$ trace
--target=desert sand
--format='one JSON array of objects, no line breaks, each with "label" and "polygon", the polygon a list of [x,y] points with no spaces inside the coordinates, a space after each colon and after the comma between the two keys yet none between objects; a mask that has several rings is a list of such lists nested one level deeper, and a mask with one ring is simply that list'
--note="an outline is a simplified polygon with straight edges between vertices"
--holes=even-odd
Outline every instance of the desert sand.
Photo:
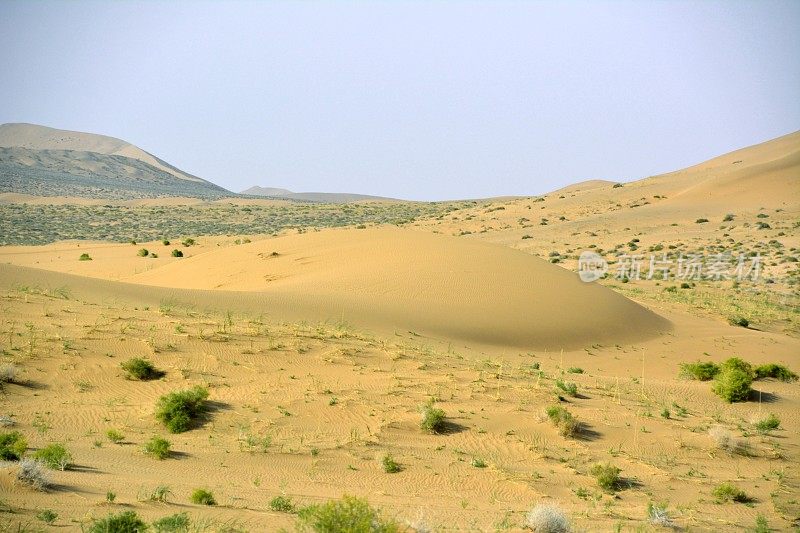
[{"label": "desert sand", "polygon": [[[800,450],[800,388],[796,381],[756,380],[749,402],[726,403],[712,392],[710,383],[682,378],[680,364],[740,357],[753,364],[776,363],[800,371],[796,286],[791,283],[797,252],[799,134],[794,134],[680,171],[618,186],[595,180],[540,197],[497,199],[395,227],[385,225],[263,235],[196,236],[195,246],[74,241],[0,248],[1,363],[15,367],[18,376],[1,388],[0,410],[27,439],[31,452],[53,442],[64,443],[74,457],[70,469],[50,471],[54,486],[42,493],[17,482],[15,463],[4,463],[0,476],[3,527],[34,526],[41,508],[58,512],[57,526],[73,531],[108,513],[131,509],[149,520],[184,511],[205,531],[273,531],[294,528],[295,515],[271,509],[271,499],[282,494],[301,506],[353,494],[364,498],[416,532],[520,530],[532,505],[552,501],[567,513],[575,531],[657,531],[647,516],[648,503],[665,507],[674,526],[693,531],[737,531],[752,527],[760,515],[777,531],[797,527]],[[610,257],[618,251],[710,250],[739,244],[736,250],[764,250],[766,284],[701,281],[669,291],[670,280],[580,282],[575,270],[577,253],[598,248]],[[159,396],[195,385],[209,387],[210,409],[190,431],[171,435],[153,416]],[[133,357],[145,357],[166,373],[160,380],[127,380],[119,364]],[[573,438],[562,436],[544,413],[553,404],[566,408],[584,425]],[[433,399],[446,413],[447,425],[440,435],[420,429],[420,406]],[[601,489],[590,472],[594,464],[609,462],[621,469],[622,483],[615,492]],[[174,453],[162,461],[144,454],[143,444],[155,434],[169,439]],[[719,502],[712,491],[726,481],[746,491],[749,503]],[[218,506],[191,504],[189,494],[199,486],[214,492]],[[779,428],[760,432],[755,425],[772,413],[780,420]],[[731,326],[726,319],[730,313],[747,313],[751,327]],[[380,460],[388,453],[401,465],[398,473],[385,473]],[[159,485],[170,488],[165,503],[149,499]],[[118,444],[106,437],[111,428],[125,436]],[[159,257],[139,257],[141,247]]]}]

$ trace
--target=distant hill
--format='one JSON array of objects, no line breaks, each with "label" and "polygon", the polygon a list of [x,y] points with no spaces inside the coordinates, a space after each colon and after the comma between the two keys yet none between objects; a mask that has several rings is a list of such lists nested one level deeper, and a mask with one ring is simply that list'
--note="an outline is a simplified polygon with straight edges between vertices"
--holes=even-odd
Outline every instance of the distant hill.
[{"label": "distant hill", "polygon": [[347,193],[302,192],[298,193],[285,189],[254,186],[241,192],[244,195],[261,196],[273,198],[288,199],[314,202],[325,203],[344,203],[370,201],[392,201],[396,199],[384,197]]},{"label": "distant hill", "polygon": [[0,128],[0,192],[11,192],[45,196],[73,196],[99,198],[148,198],[178,196],[216,198],[235,195],[221,187],[185,172],[125,141],[107,136],[56,129],[30,124],[2,124]]}]

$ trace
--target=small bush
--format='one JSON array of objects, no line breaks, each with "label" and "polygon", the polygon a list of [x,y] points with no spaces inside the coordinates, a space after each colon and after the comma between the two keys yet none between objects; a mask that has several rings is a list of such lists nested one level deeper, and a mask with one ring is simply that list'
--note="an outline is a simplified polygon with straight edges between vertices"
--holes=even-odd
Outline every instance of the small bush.
[{"label": "small bush", "polygon": [[422,415],[421,428],[427,432],[434,434],[441,433],[445,425],[445,412],[441,409],[434,407],[434,402],[432,399],[422,407]]},{"label": "small bush", "polygon": [[133,358],[123,362],[120,366],[127,374],[126,378],[133,380],[138,380],[143,381],[157,379],[163,377],[165,373],[157,368],[148,360],[141,358]]},{"label": "small bush", "polygon": [[148,500],[162,503],[166,503],[169,497],[172,493],[171,489],[165,485],[158,485],[147,497]]},{"label": "small bush", "polygon": [[106,431],[106,435],[109,440],[110,441],[115,444],[119,444],[124,441],[125,437],[122,433],[115,429],[109,429]]},{"label": "small bush", "polygon": [[216,505],[216,501],[213,494],[209,491],[201,488],[198,488],[193,491],[190,497],[191,501],[196,504],[201,505],[211,506]]},{"label": "small bush", "polygon": [[556,387],[568,395],[572,397],[577,396],[577,385],[572,382],[565,382],[561,380],[556,380]]},{"label": "small bush", "polygon": [[163,460],[170,456],[170,451],[171,443],[167,440],[158,436],[153,436],[144,446],[144,453],[156,458],[156,459]]},{"label": "small bush", "polygon": [[110,514],[104,518],[94,520],[88,528],[88,533],[139,533],[147,530],[147,525],[139,516],[135,511],[129,510],[116,514]]},{"label": "small bush", "polygon": [[0,432],[0,460],[20,460],[24,454],[27,448],[27,442],[24,436],[19,431],[13,431],[9,432]]},{"label": "small bush", "polygon": [[88,253],[84,253],[80,255],[79,260],[80,261],[91,261],[92,259]]},{"label": "small bush", "polygon": [[276,512],[293,513],[295,510],[295,506],[291,498],[283,495],[276,496],[270,501],[269,506],[271,510]]},{"label": "small bush", "polygon": [[537,504],[526,516],[524,526],[532,530],[537,533],[568,533],[570,530],[569,520],[563,511],[557,506],[550,504]]},{"label": "small bush", "polygon": [[621,483],[620,474],[621,470],[617,467],[608,463],[603,464],[599,463],[593,466],[590,471],[591,475],[595,478],[599,486],[605,490],[610,491],[615,491],[619,489]]},{"label": "small bush", "polygon": [[45,509],[36,514],[36,518],[41,521],[51,525],[57,520],[59,515],[51,509]]},{"label": "small bush", "polygon": [[761,365],[755,368],[755,379],[774,378],[785,382],[789,382],[798,380],[798,375],[785,366],[771,363],[769,364]]},{"label": "small bush", "polygon": [[106,502],[110,504],[113,504],[116,498],[116,493],[112,491],[107,491],[106,496]]},{"label": "small bush", "polygon": [[58,443],[54,443],[36,451],[33,455],[34,458],[40,461],[51,469],[66,470],[69,466],[72,460],[72,456],[62,444]]},{"label": "small bush", "polygon": [[706,218],[699,218],[697,219],[696,219],[695,223],[706,223],[710,221]]},{"label": "small bush", "polygon": [[187,238],[182,241],[182,245],[185,247],[194,246],[192,245],[196,244],[195,240],[192,238]]},{"label": "small bush", "polygon": [[669,516],[666,505],[657,505],[649,501],[647,509],[647,517],[649,522],[657,526],[673,528],[674,524]]},{"label": "small bush", "polygon": [[141,248],[137,253],[137,255],[141,257],[145,257],[149,255],[149,251],[147,249]]},{"label": "small bush", "polygon": [[744,317],[738,316],[732,316],[734,317],[729,317],[728,321],[730,325],[737,326],[745,328],[748,328],[750,323],[748,319]]},{"label": "small bush", "polygon": [[330,501],[324,504],[311,505],[298,511],[299,531],[309,531],[317,533],[363,532],[378,533],[398,533],[404,529],[396,522],[383,517],[379,511],[371,507],[366,500],[346,495],[340,500]]},{"label": "small bush", "polygon": [[754,377],[754,373],[750,364],[743,361],[737,358],[731,358],[721,365],[719,373],[715,376],[712,391],[728,403],[746,401],[750,396],[752,391],[751,386]]},{"label": "small bush", "polygon": [[578,421],[574,418],[572,414],[564,408],[556,405],[547,408],[546,413],[551,422],[558,428],[559,434],[565,437],[572,437],[576,435],[580,429]]},{"label": "small bush", "polygon": [[742,490],[730,483],[725,482],[715,487],[711,494],[722,502],[738,502],[743,503],[749,501],[749,497]]},{"label": "small bush", "polygon": [[733,214],[726,214],[723,219],[723,222],[729,222],[734,220],[735,215]]},{"label": "small bush", "polygon": [[180,433],[189,430],[193,422],[205,409],[205,402],[208,396],[208,390],[200,386],[196,386],[190,389],[174,392],[163,396],[158,400],[156,408],[156,416],[167,428],[171,433]]},{"label": "small bush", "polygon": [[777,429],[780,425],[780,420],[775,414],[770,414],[765,418],[757,421],[754,425],[757,430],[761,433],[766,433],[772,430]]},{"label": "small bush", "polygon": [[191,520],[186,512],[182,512],[164,517],[157,520],[152,523],[152,526],[156,533],[188,533],[191,524]]},{"label": "small bush", "polygon": [[169,246],[171,244],[169,240],[167,239],[162,239],[162,241],[161,241],[164,246]]},{"label": "small bush", "polygon": [[684,363],[680,365],[681,375],[688,378],[703,381],[707,381],[712,379],[719,373],[720,369],[719,365],[711,362],[697,362],[693,363]]},{"label": "small bush", "polygon": [[171,253],[172,257],[182,258],[184,255],[182,251],[178,249],[174,249]]},{"label": "small bush", "polygon": [[382,457],[381,462],[383,469],[385,473],[398,473],[401,469],[400,465],[396,462],[395,462],[393,458],[390,454],[387,454]]},{"label": "small bush", "polygon": [[17,475],[17,479],[21,482],[37,490],[42,491],[46,490],[50,485],[50,481],[43,464],[39,461],[34,459],[25,458],[20,461]]},{"label": "small bush", "polygon": [[582,368],[578,367],[571,367],[567,369],[567,373],[582,374],[584,373],[584,370]]},{"label": "small bush", "polygon": [[485,468],[489,465],[482,459],[478,458],[473,458],[471,464],[473,467],[480,468]]},{"label": "small bush", "polygon": [[0,367],[0,387],[4,383],[13,383],[17,381],[17,376],[18,372],[16,366],[12,364],[2,364]]},{"label": "small bush", "polygon": [[735,435],[728,430],[720,426],[714,426],[708,430],[709,437],[713,440],[717,447],[733,454],[742,454],[746,452],[746,443],[737,438]]}]

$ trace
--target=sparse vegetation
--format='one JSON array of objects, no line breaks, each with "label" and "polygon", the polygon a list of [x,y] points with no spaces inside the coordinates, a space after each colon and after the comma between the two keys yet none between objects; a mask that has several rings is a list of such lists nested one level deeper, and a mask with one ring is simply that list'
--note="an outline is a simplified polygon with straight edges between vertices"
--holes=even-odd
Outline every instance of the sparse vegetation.
[{"label": "sparse vegetation", "polygon": [[557,388],[566,394],[572,397],[577,397],[577,385],[573,382],[565,382],[559,379],[560,380],[556,380],[555,384]]},{"label": "sparse vegetation", "polygon": [[115,444],[119,444],[124,441],[125,437],[122,433],[117,430],[112,428],[107,430],[106,433],[108,440]]},{"label": "sparse vegetation", "polygon": [[103,518],[93,520],[87,531],[90,533],[141,533],[148,529],[147,525],[139,516],[135,511],[130,510],[124,511],[117,514],[110,514]]},{"label": "sparse vegetation", "polygon": [[684,363],[680,365],[681,375],[688,378],[703,381],[708,381],[714,378],[719,373],[720,369],[719,365],[712,362],[697,362],[693,363]]},{"label": "sparse vegetation", "polygon": [[754,369],[755,379],[774,378],[786,382],[797,381],[799,376],[785,366],[773,363],[767,364],[758,366]]},{"label": "sparse vegetation", "polygon": [[79,257],[79,261],[91,261],[92,259],[88,253],[82,253]]},{"label": "sparse vegetation", "polygon": [[13,383],[17,381],[17,375],[18,373],[17,368],[14,364],[0,364],[0,386],[1,388],[3,383]]},{"label": "sparse vegetation", "polygon": [[160,460],[163,460],[169,457],[171,452],[170,453],[171,443],[167,440],[158,436],[153,436],[144,446],[144,453]]},{"label": "sparse vegetation", "polygon": [[208,396],[208,390],[200,385],[187,390],[175,392],[162,396],[157,403],[156,410],[156,416],[167,428],[172,433],[180,433],[189,430],[196,419],[205,409],[205,403]]},{"label": "sparse vegetation", "polygon": [[733,316],[728,319],[729,324],[745,328],[748,328],[750,324],[749,320],[747,318],[739,316]]},{"label": "sparse vegetation", "polygon": [[180,258],[184,256],[183,252],[181,250],[177,249],[173,249],[170,256]]},{"label": "sparse vegetation", "polygon": [[181,512],[158,519],[151,524],[156,533],[187,533],[190,531],[191,521],[187,513],[185,512]]},{"label": "sparse vegetation", "polygon": [[69,466],[72,460],[72,456],[62,444],[58,443],[52,443],[36,451],[33,455],[34,459],[38,460],[51,469],[66,470]]},{"label": "sparse vegetation", "polygon": [[149,380],[158,379],[164,376],[164,372],[158,369],[149,361],[143,358],[132,358],[120,364],[120,366],[126,373],[127,379],[144,381]]},{"label": "sparse vegetation", "polygon": [[719,502],[735,502],[744,503],[749,501],[749,498],[746,493],[734,485],[728,482],[724,482],[713,489],[712,494]]},{"label": "sparse vegetation", "polygon": [[35,515],[37,519],[49,525],[51,525],[57,520],[59,515],[54,511],[50,509],[44,509]]},{"label": "sparse vegetation", "polygon": [[149,251],[147,249],[143,248],[137,252],[137,255],[140,257],[145,257],[149,255]]},{"label": "sparse vegetation", "polygon": [[271,500],[269,504],[270,509],[276,512],[293,513],[295,510],[295,506],[291,498],[283,495],[278,495]]},{"label": "sparse vegetation", "polygon": [[617,467],[608,463],[597,463],[591,468],[590,473],[595,479],[600,487],[607,491],[615,491],[619,489],[621,484],[620,474],[621,470]]},{"label": "sparse vegetation", "polygon": [[17,473],[17,479],[21,482],[36,490],[43,491],[47,489],[50,485],[50,480],[46,472],[43,464],[37,460],[29,458],[24,458],[20,460],[19,469]]},{"label": "sparse vegetation", "polygon": [[714,442],[717,447],[731,454],[744,454],[747,448],[746,444],[738,438],[731,432],[721,426],[713,426],[708,431],[708,435]]},{"label": "sparse vegetation", "polygon": [[569,521],[566,515],[560,508],[552,504],[542,503],[537,505],[527,513],[524,524],[526,528],[530,529],[536,533],[568,533],[570,529]]},{"label": "sparse vegetation", "polygon": [[385,454],[381,460],[381,464],[384,472],[389,473],[398,473],[401,469],[400,465],[396,462],[390,454]]},{"label": "sparse vegetation", "polygon": [[754,378],[754,372],[750,364],[738,358],[731,358],[720,365],[720,369],[714,379],[712,391],[728,403],[744,401],[749,399],[751,392],[751,385]]},{"label": "sparse vegetation", "polygon": [[434,434],[441,433],[444,428],[446,415],[442,409],[435,407],[433,398],[422,407],[422,415],[421,428],[426,432]]},{"label": "sparse vegetation", "polygon": [[549,419],[558,430],[561,435],[565,437],[573,437],[580,431],[579,423],[568,410],[563,407],[556,405],[547,407],[546,414]]},{"label": "sparse vegetation", "polygon": [[754,425],[757,431],[763,434],[776,429],[780,426],[780,420],[777,416],[773,414],[769,414],[768,416],[757,421]]},{"label": "sparse vegetation", "polygon": [[335,500],[322,504],[313,505],[300,509],[298,513],[298,528],[300,532],[331,533],[350,532],[357,533],[398,533],[403,530],[399,523],[382,516],[379,511],[371,507],[366,500],[355,497],[344,495],[341,500]]},{"label": "sparse vegetation", "polygon": [[200,505],[212,506],[217,504],[213,493],[207,490],[202,488],[198,488],[193,491],[189,499],[194,503]]},{"label": "sparse vegetation", "polygon": [[23,456],[27,448],[27,441],[23,435],[18,431],[13,431],[9,432],[0,432],[0,459],[5,460],[20,460]]}]

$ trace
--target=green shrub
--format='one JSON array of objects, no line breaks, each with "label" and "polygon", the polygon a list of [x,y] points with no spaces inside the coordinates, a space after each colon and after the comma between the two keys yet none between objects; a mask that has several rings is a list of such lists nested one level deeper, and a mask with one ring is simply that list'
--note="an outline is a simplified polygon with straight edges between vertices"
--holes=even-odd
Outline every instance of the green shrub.
[{"label": "green shrub", "polygon": [[564,382],[561,380],[556,380],[556,387],[568,395],[572,397],[577,396],[577,385],[572,382]]},{"label": "green shrub", "polygon": [[195,240],[192,238],[187,238],[182,241],[182,245],[185,247],[188,247],[193,245],[196,244]]},{"label": "green shrub", "polygon": [[446,413],[441,409],[434,407],[434,401],[432,399],[422,407],[422,415],[421,428],[429,433],[435,434],[440,433],[444,430]]},{"label": "green shrub", "polygon": [[171,244],[169,240],[167,239],[162,239],[162,241],[161,241],[164,246],[169,246]]},{"label": "green shrub", "polygon": [[716,363],[708,362],[697,362],[693,363],[684,363],[680,365],[681,375],[688,378],[703,381],[707,381],[712,379],[720,372],[720,367]]},{"label": "green shrub", "polygon": [[149,255],[149,251],[147,249],[141,248],[137,253],[137,255],[141,257],[145,257]]},{"label": "green shrub", "polygon": [[126,378],[133,380],[138,380],[143,381],[157,379],[163,377],[165,373],[163,371],[159,370],[149,361],[143,358],[133,358],[123,362],[120,366],[127,374]]},{"label": "green shrub", "polygon": [[735,402],[745,401],[749,398],[752,391],[751,386],[754,376],[754,372],[750,364],[738,358],[731,358],[723,363],[720,367],[719,373],[715,376],[712,391],[726,401],[730,403]]},{"label": "green shrub", "polygon": [[739,488],[728,482],[725,482],[715,487],[711,494],[722,502],[730,502],[730,501],[743,503],[749,501],[749,497]]},{"label": "green shrub", "polygon": [[766,433],[772,430],[777,429],[780,425],[780,420],[777,416],[773,414],[769,414],[767,417],[758,421],[754,424],[755,428],[761,433]]},{"label": "green shrub", "polygon": [[80,261],[91,261],[92,259],[88,253],[84,253],[80,255],[79,260]]},{"label": "green shrub", "polygon": [[24,436],[19,431],[13,431],[9,432],[0,432],[0,460],[20,460],[27,449],[27,442]]},{"label": "green shrub", "polygon": [[213,506],[217,503],[214,497],[213,493],[205,489],[199,488],[193,491],[189,499],[194,503],[200,505]]},{"label": "green shrub", "polygon": [[171,443],[167,440],[158,436],[154,436],[144,445],[144,452],[148,455],[160,460],[164,460],[170,456],[170,451]]},{"label": "green shrub", "polygon": [[584,373],[584,370],[582,368],[578,367],[571,367],[567,369],[567,373],[582,374]]},{"label": "green shrub", "polygon": [[400,465],[394,461],[393,457],[389,454],[387,454],[382,457],[381,462],[384,472],[389,473],[398,473],[401,469]]},{"label": "green shrub", "polygon": [[64,470],[67,469],[71,462],[72,456],[62,444],[58,443],[53,443],[34,452],[33,457],[52,469]]},{"label": "green shrub", "polygon": [[276,512],[293,513],[295,510],[295,506],[291,498],[283,495],[278,495],[271,500],[269,504],[270,509]]},{"label": "green shrub", "polygon": [[107,438],[113,443],[118,444],[124,441],[125,437],[122,433],[115,429],[107,429],[106,434]]},{"label": "green shrub", "polygon": [[471,462],[471,466],[478,468],[486,468],[488,465],[483,459],[479,458],[473,458]]},{"label": "green shrub", "polygon": [[769,364],[761,365],[755,368],[755,379],[771,378],[775,378],[785,382],[789,382],[798,380],[798,375],[793,372],[785,366],[772,363]]},{"label": "green shrub", "polygon": [[172,257],[177,257],[179,258],[184,256],[183,252],[182,251],[178,249],[174,249],[171,253]]},{"label": "green shrub", "polygon": [[382,517],[380,512],[371,507],[366,500],[355,497],[345,495],[341,500],[305,507],[298,512],[298,522],[299,530],[304,532],[327,533],[398,533],[404,530],[396,521]]},{"label": "green shrub", "polygon": [[157,520],[152,523],[152,526],[156,533],[188,533],[191,523],[189,516],[186,512],[182,512],[164,517]]},{"label": "green shrub", "polygon": [[699,218],[694,222],[699,223],[706,223],[710,221],[706,218]]},{"label": "green shrub", "polygon": [[547,408],[546,412],[547,416],[563,437],[573,437],[578,433],[580,428],[579,423],[568,410],[560,406],[556,405]]},{"label": "green shrub", "polygon": [[205,402],[208,396],[208,390],[200,386],[196,386],[190,389],[170,393],[159,398],[156,408],[156,416],[167,428],[171,433],[180,433],[189,430],[193,422],[205,409]]},{"label": "green shrub", "polygon": [[147,525],[138,515],[135,511],[124,511],[118,514],[110,514],[104,518],[94,520],[89,527],[88,533],[140,533],[147,530]]},{"label": "green shrub", "polygon": [[732,316],[734,317],[729,317],[728,321],[730,325],[737,326],[745,328],[749,328],[749,320],[743,317],[739,316]]},{"label": "green shrub", "polygon": [[734,220],[735,215],[733,214],[726,214],[723,219],[723,222],[729,222]]},{"label": "green shrub", "polygon": [[46,523],[51,526],[57,519],[59,514],[50,509],[45,509],[36,514],[36,518],[41,521]]},{"label": "green shrub", "polygon": [[590,471],[591,475],[595,478],[599,486],[605,490],[610,491],[614,491],[618,489],[621,483],[620,474],[621,470],[617,467],[608,463],[603,464],[599,463],[593,466]]}]

